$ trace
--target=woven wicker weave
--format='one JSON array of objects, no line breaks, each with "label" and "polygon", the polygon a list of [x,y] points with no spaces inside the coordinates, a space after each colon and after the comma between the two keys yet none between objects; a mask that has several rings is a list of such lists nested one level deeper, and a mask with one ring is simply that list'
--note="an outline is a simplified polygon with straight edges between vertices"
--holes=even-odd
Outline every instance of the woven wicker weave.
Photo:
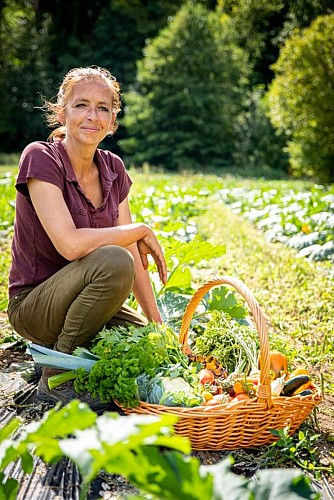
[{"label": "woven wicker weave", "polygon": [[192,408],[174,407],[169,407],[141,402],[138,407],[131,409],[123,409],[125,413],[155,414],[170,413],[180,417],[175,426],[176,433],[188,437],[194,450],[215,450],[253,447],[271,443],[278,438],[269,433],[270,429],[279,429],[290,426],[290,434],[294,433],[315,407],[321,400],[320,392],[315,391],[313,395],[308,396],[280,397],[272,398],[270,383],[270,354],[266,323],[258,303],[249,289],[242,281],[228,276],[210,280],[198,289],[188,304],[183,317],[179,338],[185,352],[190,353],[188,342],[189,327],[194,313],[204,295],[213,287],[223,285],[232,285],[247,302],[259,335],[260,349],[261,374],[257,398],[241,401],[232,409],[226,409],[227,404],[223,404],[212,407],[201,406]]}]

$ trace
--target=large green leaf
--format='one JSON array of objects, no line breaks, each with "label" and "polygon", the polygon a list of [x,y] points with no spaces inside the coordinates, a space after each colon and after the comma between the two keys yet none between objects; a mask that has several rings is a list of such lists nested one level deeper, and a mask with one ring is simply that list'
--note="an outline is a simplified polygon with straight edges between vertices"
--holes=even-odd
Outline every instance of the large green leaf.
[{"label": "large green leaf", "polygon": [[320,499],[320,495],[315,494],[314,490],[312,489],[310,481],[307,477],[303,475],[301,471],[297,469],[272,469],[270,470],[261,470],[256,475],[258,481],[249,483],[249,489],[253,492],[255,500],[296,500],[301,498],[308,499]]},{"label": "large green leaf", "polygon": [[165,250],[165,257],[168,262],[171,259],[177,259],[178,265],[187,264],[197,264],[202,261],[220,257],[226,253],[226,249],[225,245],[213,245],[207,241],[194,240],[190,242],[182,242],[174,241],[170,242]]},{"label": "large green leaf", "polygon": [[189,268],[185,268],[177,267],[173,273],[170,276],[164,288],[164,294],[166,290],[177,292],[187,292],[191,291],[191,287],[192,277],[191,272]]},{"label": "large green leaf", "polygon": [[208,466],[202,466],[209,470],[214,477],[214,492],[212,500],[285,500],[309,499],[314,500],[320,498],[314,491],[308,478],[304,476],[302,471],[298,469],[271,469],[258,471],[253,479],[247,479],[246,477],[237,475],[230,470],[232,458],[228,458],[216,464]]},{"label": "large green leaf", "polygon": [[146,447],[141,449],[138,457],[138,461],[142,466],[140,473],[136,476],[132,474],[127,478],[142,492],[151,494],[154,498],[162,500],[172,500],[176,499],[181,500],[212,500],[213,476],[203,469],[200,473],[199,460],[193,457],[185,457],[175,451],[163,452],[156,448]]}]

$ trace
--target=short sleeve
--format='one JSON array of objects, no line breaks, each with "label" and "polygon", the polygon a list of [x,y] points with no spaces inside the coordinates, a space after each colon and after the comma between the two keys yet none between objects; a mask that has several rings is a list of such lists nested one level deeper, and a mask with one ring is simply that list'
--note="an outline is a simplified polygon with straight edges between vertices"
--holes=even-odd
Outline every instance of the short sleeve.
[{"label": "short sleeve", "polygon": [[34,178],[51,183],[63,190],[65,172],[58,149],[52,143],[40,142],[33,142],[24,149],[21,156],[19,166],[19,170],[15,187],[19,192],[25,196],[29,196],[27,185],[28,178]]}]

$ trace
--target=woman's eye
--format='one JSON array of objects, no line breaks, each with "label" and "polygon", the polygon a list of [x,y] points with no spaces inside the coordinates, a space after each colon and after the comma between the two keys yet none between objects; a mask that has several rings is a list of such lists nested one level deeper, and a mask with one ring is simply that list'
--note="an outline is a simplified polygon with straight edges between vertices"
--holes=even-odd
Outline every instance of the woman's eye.
[{"label": "woman's eye", "polygon": [[103,106],[102,107],[101,105],[100,110],[104,112],[109,112],[109,109]]},{"label": "woman's eye", "polygon": [[87,105],[84,103],[79,103],[74,106],[76,107],[84,107]]}]

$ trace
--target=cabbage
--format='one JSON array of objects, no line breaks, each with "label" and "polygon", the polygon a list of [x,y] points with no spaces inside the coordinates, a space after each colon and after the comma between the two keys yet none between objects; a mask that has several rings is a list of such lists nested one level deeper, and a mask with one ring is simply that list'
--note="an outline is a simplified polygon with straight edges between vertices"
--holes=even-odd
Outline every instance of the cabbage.
[{"label": "cabbage", "polygon": [[148,402],[154,404],[158,404],[171,407],[174,406],[191,407],[200,405],[204,399],[200,394],[195,394],[194,390],[190,384],[181,377],[157,377],[152,380],[151,388],[149,392]]},{"label": "cabbage", "polygon": [[163,392],[163,388],[161,383],[161,379],[154,379],[150,389],[150,391],[148,395],[148,402],[154,404],[160,404],[160,399],[162,398]]},{"label": "cabbage", "polygon": [[147,402],[148,401],[149,387],[148,388],[149,381],[149,377],[146,373],[142,373],[144,374],[139,375],[136,380],[137,388],[137,399],[141,401]]}]

